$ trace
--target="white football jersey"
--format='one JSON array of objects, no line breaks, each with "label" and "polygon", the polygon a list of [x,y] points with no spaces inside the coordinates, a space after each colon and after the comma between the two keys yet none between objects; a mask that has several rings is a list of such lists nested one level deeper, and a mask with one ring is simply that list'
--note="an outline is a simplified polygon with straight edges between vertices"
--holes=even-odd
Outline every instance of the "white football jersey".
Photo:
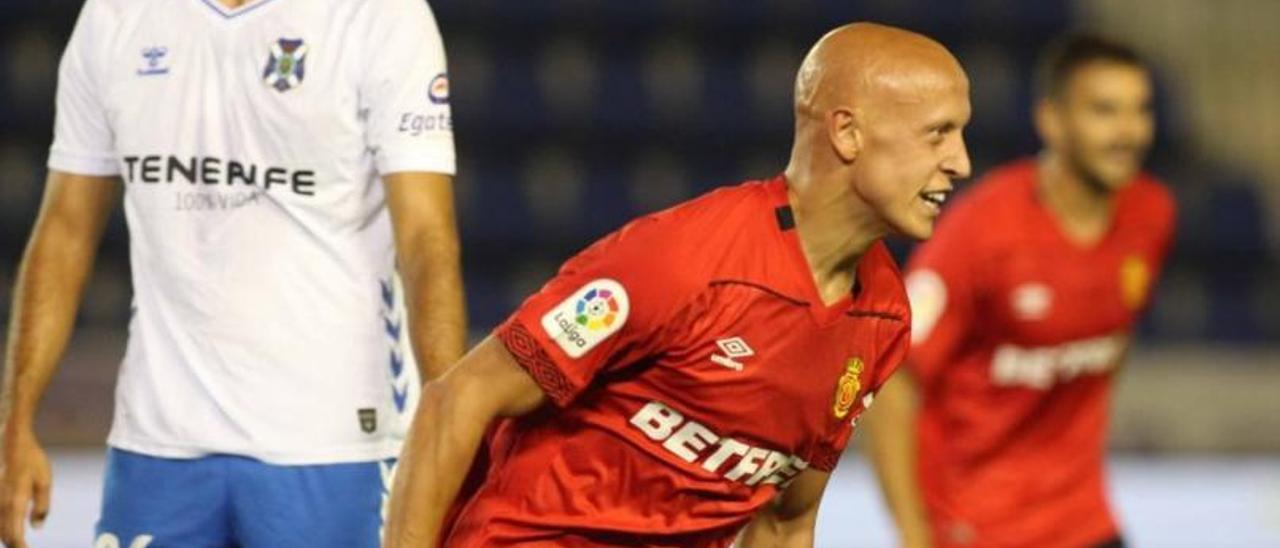
[{"label": "white football jersey", "polygon": [[453,174],[455,167],[445,54],[433,15],[423,0],[257,0],[230,11],[214,0],[87,0],[60,65],[55,133],[48,164],[51,169],[86,175],[119,175],[124,182],[134,293],[129,340],[118,384],[110,446],[160,457],[183,458],[215,453],[243,455],[282,465],[374,460],[396,456],[398,420],[412,407],[417,380],[405,341],[407,330],[394,268],[394,244],[380,173],[417,171]]}]

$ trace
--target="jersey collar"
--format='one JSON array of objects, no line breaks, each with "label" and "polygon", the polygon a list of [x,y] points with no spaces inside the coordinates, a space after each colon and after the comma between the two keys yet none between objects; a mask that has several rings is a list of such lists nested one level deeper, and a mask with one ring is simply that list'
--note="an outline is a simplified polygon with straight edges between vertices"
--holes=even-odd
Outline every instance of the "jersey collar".
[{"label": "jersey collar", "polygon": [[225,7],[222,3],[217,0],[198,0],[221,18],[229,20],[237,18],[254,11],[263,6],[276,2],[278,0],[253,0],[234,9]]}]

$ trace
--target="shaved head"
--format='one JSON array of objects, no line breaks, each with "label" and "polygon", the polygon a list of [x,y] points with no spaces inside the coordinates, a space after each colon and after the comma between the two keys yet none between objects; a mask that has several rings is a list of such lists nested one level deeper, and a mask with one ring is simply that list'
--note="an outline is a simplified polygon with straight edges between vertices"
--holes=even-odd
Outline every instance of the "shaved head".
[{"label": "shaved head", "polygon": [[834,29],[821,38],[810,50],[798,71],[795,87],[795,106],[798,115],[812,116],[848,101],[854,107],[880,100],[914,100],[913,92],[921,89],[961,85],[968,86],[968,81],[959,63],[944,46],[933,40],[917,33],[874,23],[854,23]]}]

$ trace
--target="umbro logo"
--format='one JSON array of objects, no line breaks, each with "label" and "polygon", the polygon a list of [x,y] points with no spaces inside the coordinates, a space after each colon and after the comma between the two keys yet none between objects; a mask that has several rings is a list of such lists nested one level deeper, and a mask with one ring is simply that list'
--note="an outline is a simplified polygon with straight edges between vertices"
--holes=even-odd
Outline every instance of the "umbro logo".
[{"label": "umbro logo", "polygon": [[743,363],[737,360],[755,355],[754,351],[740,336],[717,340],[716,343],[721,353],[713,353],[710,358],[712,362],[732,370],[738,371],[742,371],[744,367]]}]

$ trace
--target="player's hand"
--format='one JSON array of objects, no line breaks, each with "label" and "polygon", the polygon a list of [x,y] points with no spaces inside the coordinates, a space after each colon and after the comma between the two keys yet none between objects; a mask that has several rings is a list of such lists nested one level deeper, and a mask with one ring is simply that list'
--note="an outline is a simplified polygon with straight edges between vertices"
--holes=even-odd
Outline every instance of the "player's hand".
[{"label": "player's hand", "polygon": [[6,436],[0,455],[3,459],[0,463],[0,541],[8,548],[27,548],[24,521],[29,518],[32,526],[37,529],[42,525],[48,513],[50,502],[51,468],[46,454],[32,431],[14,433]]}]

